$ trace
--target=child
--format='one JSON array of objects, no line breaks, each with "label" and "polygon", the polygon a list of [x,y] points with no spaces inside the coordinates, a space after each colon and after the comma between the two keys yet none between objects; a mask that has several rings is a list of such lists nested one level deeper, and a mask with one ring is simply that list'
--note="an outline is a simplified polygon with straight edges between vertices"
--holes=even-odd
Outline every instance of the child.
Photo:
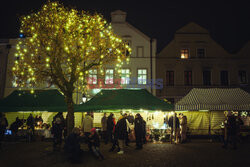
[{"label": "child", "polygon": [[102,154],[100,152],[100,142],[99,137],[97,133],[95,128],[92,128],[90,132],[89,139],[91,150],[94,154],[99,160],[103,160],[104,158]]}]

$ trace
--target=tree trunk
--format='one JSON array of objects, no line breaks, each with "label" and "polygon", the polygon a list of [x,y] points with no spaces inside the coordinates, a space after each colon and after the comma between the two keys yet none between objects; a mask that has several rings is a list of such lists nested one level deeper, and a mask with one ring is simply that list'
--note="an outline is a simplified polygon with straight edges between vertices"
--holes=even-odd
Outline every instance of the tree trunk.
[{"label": "tree trunk", "polygon": [[68,111],[67,116],[67,121],[66,119],[67,123],[67,135],[69,135],[72,131],[72,130],[74,127],[74,105],[73,101],[72,96],[70,97],[65,98],[68,100],[66,100],[67,102],[67,107]]}]

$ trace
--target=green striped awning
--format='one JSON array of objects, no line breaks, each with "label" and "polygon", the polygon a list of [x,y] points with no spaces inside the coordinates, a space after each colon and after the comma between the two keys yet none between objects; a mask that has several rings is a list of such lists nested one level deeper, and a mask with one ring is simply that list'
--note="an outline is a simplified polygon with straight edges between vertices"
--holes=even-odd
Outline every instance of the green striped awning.
[{"label": "green striped awning", "polygon": [[232,110],[237,111],[246,110],[250,110],[250,94],[239,88],[208,88],[204,89],[198,88],[193,88],[191,91],[178,102],[177,102],[175,106],[175,110],[187,110],[191,111],[206,110],[215,110],[219,111]]}]

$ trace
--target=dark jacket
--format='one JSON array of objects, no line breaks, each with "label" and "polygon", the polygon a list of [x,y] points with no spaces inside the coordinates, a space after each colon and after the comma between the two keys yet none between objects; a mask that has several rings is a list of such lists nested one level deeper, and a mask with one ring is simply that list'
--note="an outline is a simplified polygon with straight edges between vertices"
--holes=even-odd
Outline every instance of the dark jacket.
[{"label": "dark jacket", "polygon": [[65,152],[69,153],[78,152],[80,149],[80,139],[79,135],[75,134],[76,133],[72,133],[66,138],[64,148]]},{"label": "dark jacket", "polygon": [[115,125],[113,119],[113,117],[112,116],[108,116],[107,121],[107,129],[108,131],[112,131]]},{"label": "dark jacket", "polygon": [[127,134],[127,125],[126,118],[124,118],[120,119],[117,123],[117,124],[115,128],[115,138],[117,139],[124,140],[126,138]]},{"label": "dark jacket", "polygon": [[[173,124],[174,117],[172,116],[171,116],[168,121],[168,124],[172,129],[174,125]],[[179,122],[179,118],[177,117],[175,117],[175,128],[179,128],[180,124]]]},{"label": "dark jacket", "polygon": [[138,117],[140,118],[135,118],[134,124],[136,125],[134,127],[135,133],[136,136],[141,135],[142,136],[145,132],[144,128],[144,124],[142,118]]}]

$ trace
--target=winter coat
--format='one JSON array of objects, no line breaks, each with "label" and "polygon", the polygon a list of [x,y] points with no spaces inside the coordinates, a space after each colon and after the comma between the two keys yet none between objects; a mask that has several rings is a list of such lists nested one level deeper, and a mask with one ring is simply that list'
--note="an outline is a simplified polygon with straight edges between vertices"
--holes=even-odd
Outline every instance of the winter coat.
[{"label": "winter coat", "polygon": [[90,132],[93,127],[93,119],[90,115],[86,115],[84,119],[83,118],[82,128],[83,132]]},{"label": "winter coat", "polygon": [[126,118],[123,118],[118,121],[116,126],[115,127],[115,138],[117,139],[124,140],[127,136],[128,132],[127,131],[127,125]]},{"label": "winter coat", "polygon": [[135,118],[134,125],[135,123],[134,127],[135,133],[136,136],[140,135],[141,136],[144,134],[145,130],[144,131],[144,126],[142,118]]},{"label": "winter coat", "polygon": [[101,120],[102,127],[102,131],[107,131],[107,117],[105,116],[103,116]]},{"label": "winter coat", "polygon": [[107,121],[107,130],[109,131],[113,131],[115,124],[113,120],[113,117],[112,116],[108,116]]},{"label": "winter coat", "polygon": [[66,138],[64,148],[65,152],[69,153],[78,152],[80,149],[80,139],[79,135],[75,134],[76,133],[72,133]]}]

